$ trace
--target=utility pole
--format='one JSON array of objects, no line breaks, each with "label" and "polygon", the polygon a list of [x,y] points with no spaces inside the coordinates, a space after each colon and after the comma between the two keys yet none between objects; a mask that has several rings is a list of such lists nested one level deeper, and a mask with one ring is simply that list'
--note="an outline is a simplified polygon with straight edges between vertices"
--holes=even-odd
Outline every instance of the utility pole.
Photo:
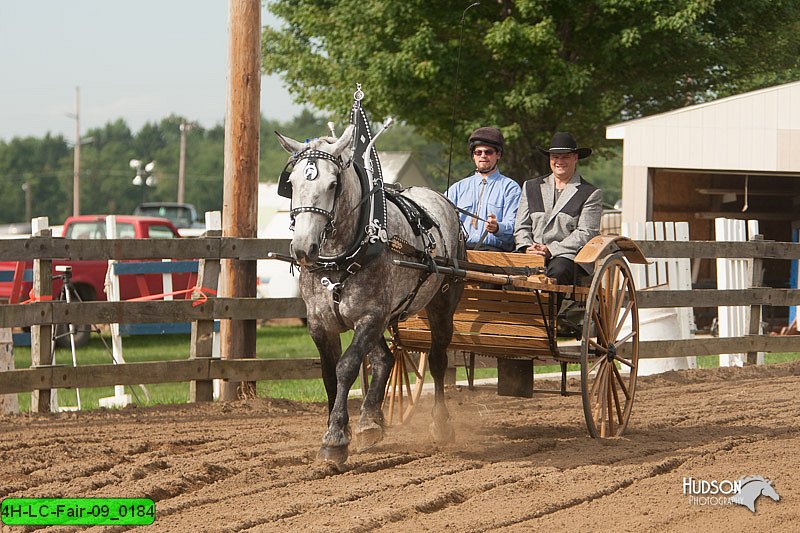
[{"label": "utility pole", "polygon": [[23,220],[30,222],[32,217],[32,208],[31,187],[30,183],[26,178],[26,180],[21,187],[24,192],[25,196],[25,219]]},{"label": "utility pole", "polygon": [[186,152],[187,134],[195,125],[195,123],[182,120],[180,127],[181,136],[180,139],[180,152],[179,163],[177,203],[184,203],[185,179],[185,166]]},{"label": "utility pole", "polygon": [[[223,203],[223,237],[240,237],[253,238],[257,236],[257,199],[259,160],[260,90],[261,0],[229,0],[227,102],[226,110]],[[226,359],[255,357],[256,320],[222,320],[221,325],[221,358]],[[256,261],[228,259],[222,261],[221,283],[222,295],[226,297],[255,297],[256,283]],[[219,399],[224,400],[255,396],[255,382],[222,382]]]},{"label": "utility pole", "polygon": [[76,113],[67,113],[67,116],[75,120],[75,133],[74,150],[73,173],[73,216],[80,215],[80,153],[82,144],[87,144],[93,141],[93,137],[88,137],[81,140],[80,127],[80,88],[76,86]]},{"label": "utility pole", "polygon": [[74,116],[75,120],[75,137],[73,175],[73,216],[80,216],[80,151],[81,147],[80,130],[80,89],[76,86],[76,112]]}]

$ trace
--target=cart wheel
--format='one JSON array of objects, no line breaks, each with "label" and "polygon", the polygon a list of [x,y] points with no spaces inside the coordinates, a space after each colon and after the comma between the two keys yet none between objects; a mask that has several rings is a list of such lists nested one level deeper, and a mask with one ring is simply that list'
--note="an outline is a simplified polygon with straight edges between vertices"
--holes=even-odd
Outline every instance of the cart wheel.
[{"label": "cart wheel", "polygon": [[634,284],[629,267],[622,254],[616,253],[603,258],[595,272],[587,299],[581,346],[581,384],[584,412],[588,430],[593,438],[621,437],[628,423],[633,404],[638,368],[639,321]]},{"label": "cart wheel", "polygon": [[[399,426],[409,421],[413,415],[422,392],[427,368],[428,357],[427,352],[411,352],[395,345],[393,341],[388,340],[388,345],[395,358],[395,362],[390,372],[383,402],[383,410],[386,427]],[[366,391],[365,384],[369,384],[370,368],[368,358],[365,358],[361,374],[362,390]]]}]

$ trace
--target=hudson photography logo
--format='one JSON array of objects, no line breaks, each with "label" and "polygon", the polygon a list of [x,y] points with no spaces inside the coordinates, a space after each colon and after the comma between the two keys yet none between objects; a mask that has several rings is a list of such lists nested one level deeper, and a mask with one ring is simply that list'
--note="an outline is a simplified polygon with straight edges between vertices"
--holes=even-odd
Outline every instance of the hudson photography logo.
[{"label": "hudson photography logo", "polygon": [[756,502],[761,495],[766,496],[775,501],[779,501],[780,497],[770,481],[761,476],[747,476],[737,480],[715,480],[697,479],[690,477],[684,477],[682,481],[682,491],[684,495],[688,496],[690,505],[717,506],[741,505],[748,508],[751,512],[756,513]]}]

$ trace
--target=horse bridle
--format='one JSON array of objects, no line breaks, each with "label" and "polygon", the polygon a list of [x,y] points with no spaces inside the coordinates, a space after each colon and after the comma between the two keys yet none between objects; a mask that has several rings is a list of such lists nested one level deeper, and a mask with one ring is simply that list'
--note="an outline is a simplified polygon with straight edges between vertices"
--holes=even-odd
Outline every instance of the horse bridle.
[{"label": "horse bridle", "polygon": [[334,229],[333,220],[335,215],[336,201],[340,195],[342,186],[341,182],[342,172],[350,165],[351,161],[344,164],[340,156],[336,157],[324,151],[313,149],[307,149],[292,156],[287,163],[279,179],[278,195],[292,199],[292,186],[289,180],[291,172],[290,167],[294,168],[301,160],[307,160],[304,174],[307,181],[313,181],[320,175],[316,165],[317,159],[325,159],[335,164],[337,168],[336,177],[336,187],[333,207],[330,211],[316,206],[306,206],[294,207],[290,209],[290,229],[294,228],[296,214],[311,213],[323,215],[327,220],[324,233]]}]

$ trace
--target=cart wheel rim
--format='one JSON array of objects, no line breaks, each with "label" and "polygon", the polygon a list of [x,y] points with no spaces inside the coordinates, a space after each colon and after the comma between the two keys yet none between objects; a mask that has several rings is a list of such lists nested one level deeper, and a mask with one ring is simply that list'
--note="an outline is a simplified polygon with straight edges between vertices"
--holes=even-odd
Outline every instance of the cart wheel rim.
[{"label": "cart wheel rim", "polygon": [[615,253],[603,259],[596,271],[589,291],[584,318],[584,328],[581,343],[581,386],[584,413],[589,433],[596,438],[606,438],[622,436],[627,426],[633,405],[638,369],[639,321],[634,282],[629,267],[621,253]]}]

